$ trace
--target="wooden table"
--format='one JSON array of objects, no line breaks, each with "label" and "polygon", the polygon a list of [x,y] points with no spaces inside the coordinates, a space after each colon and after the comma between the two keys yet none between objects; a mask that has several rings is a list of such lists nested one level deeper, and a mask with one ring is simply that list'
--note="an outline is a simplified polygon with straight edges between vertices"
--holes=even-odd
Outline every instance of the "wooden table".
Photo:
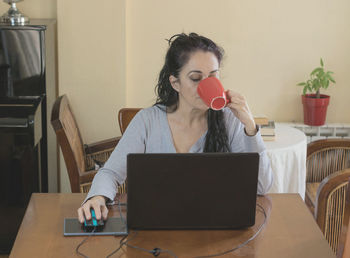
[{"label": "wooden table", "polygon": [[[226,256],[249,257],[287,258],[291,257],[300,258],[312,258],[335,257],[332,251],[304,203],[298,194],[270,194],[264,197],[259,197],[258,201],[265,209],[268,217],[266,225],[256,239],[252,241],[247,245]],[[86,194],[33,194],[12,250],[10,257],[79,257],[75,252],[76,246],[86,237],[63,237],[63,222],[65,217],[76,217],[76,211]],[[157,247],[173,251],[179,257],[189,257],[212,254],[230,249],[240,244],[253,235],[264,220],[263,214],[258,211],[255,226],[248,229],[238,230],[207,230],[139,231],[137,236],[128,243],[149,249]],[[79,250],[90,257],[105,257],[119,246],[120,237],[108,236],[91,236]],[[152,257],[154,256],[126,246],[112,257]],[[118,216],[117,206],[110,209],[109,216]],[[158,257],[170,257],[165,252]]]}]

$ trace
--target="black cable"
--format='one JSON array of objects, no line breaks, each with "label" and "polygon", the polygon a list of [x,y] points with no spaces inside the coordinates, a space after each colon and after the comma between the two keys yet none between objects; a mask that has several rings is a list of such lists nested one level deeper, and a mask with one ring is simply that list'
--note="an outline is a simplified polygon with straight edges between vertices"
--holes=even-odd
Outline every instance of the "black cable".
[{"label": "black cable", "polygon": [[[172,251],[164,249],[164,250],[159,248],[155,248],[151,250],[146,249],[141,247],[134,246],[127,243],[137,236],[138,232],[139,231],[134,231],[135,235],[123,242],[123,240],[127,237],[125,237],[122,239],[121,239],[119,248],[114,252],[113,252],[114,254],[117,250],[121,249],[121,247],[125,245],[132,248],[150,253],[154,255],[156,257],[161,253],[168,253],[172,256],[177,258],[177,257]],[[125,226],[125,227],[127,226],[125,221],[122,215],[120,204],[119,200],[118,202],[118,207],[121,219]]]},{"label": "black cable", "polygon": [[247,240],[241,244],[233,248],[226,251],[224,251],[220,253],[210,255],[198,256],[194,258],[201,258],[212,257],[221,256],[232,252],[246,245],[251,241],[255,239],[255,237],[259,234],[266,223],[267,217],[265,210],[260,204],[257,204],[257,206],[262,210],[259,210],[263,213],[264,217],[264,221],[259,228],[255,234]]},{"label": "black cable", "polygon": [[126,229],[127,226],[122,214],[121,207],[122,203],[121,205],[120,200],[118,200],[118,208],[121,220],[125,227]]},{"label": "black cable", "polygon": [[[94,228],[90,235],[88,236],[84,239],[82,241],[76,248],[76,253],[79,255],[84,257],[85,258],[89,258],[89,257],[79,251],[79,249],[88,239],[92,234],[93,236],[96,229],[96,227],[94,227]],[[118,248],[108,255],[107,254],[107,258],[108,258],[117,252],[122,248],[123,244],[122,244],[124,240],[127,236],[126,234],[120,241],[120,246]],[[126,227],[126,223],[122,215],[121,207],[122,203],[118,200],[118,209],[120,214],[121,220],[125,227]]]},{"label": "black cable", "polygon": [[[127,243],[136,237],[138,233],[138,231],[133,231],[135,234],[130,238],[125,241],[126,238],[131,235],[126,235],[122,238],[121,239],[119,243],[119,247],[113,251],[113,252],[106,256],[106,258],[110,257],[121,249],[124,245],[131,248],[142,251],[152,254],[156,257],[160,255],[162,253],[167,253],[173,257],[177,258],[176,254],[170,250],[158,248],[157,247],[151,250],[143,248],[143,247],[134,246]],[[254,235],[244,242],[237,246],[231,249],[219,253],[208,255],[194,257],[197,258],[201,258],[221,256],[235,251],[240,248],[246,245],[250,242],[255,239],[258,234],[259,234],[266,223],[267,217],[265,210],[260,204],[257,204],[257,207],[259,207],[264,216],[264,220],[263,222],[255,233]],[[88,258],[87,256],[83,254],[78,251],[79,247],[84,244],[84,242],[92,235],[90,235],[86,238],[77,246],[76,251],[78,254],[84,257]],[[118,208],[120,215],[121,219],[125,226],[126,226],[126,224],[121,211],[120,203],[118,201]],[[92,234],[95,230],[95,228],[92,232]]]},{"label": "black cable", "polygon": [[137,236],[138,232],[139,231],[134,231],[135,235],[133,237],[122,243],[122,245],[126,245],[128,247],[133,248],[137,250],[144,251],[154,255],[156,257],[160,255],[162,253],[167,253],[173,257],[177,258],[176,254],[174,253],[170,250],[163,249],[159,248],[155,248],[151,250],[136,246],[134,246],[127,243]]},{"label": "black cable", "polygon": [[112,256],[112,255],[116,253],[121,249],[123,245],[121,243],[128,235],[127,235],[123,236],[123,237],[120,241],[120,244],[118,248],[116,249],[111,253],[106,256],[106,258],[108,258]]},{"label": "black cable", "polygon": [[82,257],[87,258],[89,257],[79,251],[79,249],[87,240],[92,234],[93,236],[96,229],[96,227],[94,227],[94,228],[90,235],[89,235],[79,243],[77,247],[76,248],[76,253],[79,255],[84,256]]},{"label": "black cable", "polygon": [[[255,239],[258,234],[259,234],[266,223],[267,217],[265,210],[260,204],[257,204],[257,207],[259,207],[264,216],[264,220],[263,222],[253,236],[241,244],[229,250],[214,254],[210,255],[198,256],[194,258],[200,258],[213,257],[220,256],[233,252],[246,245],[250,242]],[[124,245],[138,250],[147,252],[154,255],[156,257],[162,253],[167,253],[172,256],[177,258],[176,254],[169,250],[159,248],[155,248],[151,250],[136,246],[134,246],[127,243],[137,236],[138,232],[139,231],[133,231],[135,234],[130,238],[123,242],[126,237],[126,236],[122,239],[120,241],[120,245],[116,251],[112,253],[114,253],[121,249]]]},{"label": "black cable", "polygon": [[[111,253],[106,256],[106,258],[108,258],[112,256],[112,255],[116,253],[121,249],[124,244],[123,243],[124,239],[128,237],[128,235],[125,235],[125,236],[121,238],[119,247],[116,249]],[[119,198],[117,203],[120,216],[121,220],[125,227],[126,228],[127,226],[122,214],[121,208],[122,202],[121,204],[120,200]]]},{"label": "black cable", "polygon": [[124,245],[129,241],[135,237],[136,235],[127,240],[128,241],[122,242],[130,235],[125,235],[125,236],[121,238],[119,244],[120,244],[118,248],[108,255],[106,258],[108,258],[120,250],[122,247]]},{"label": "black cable", "polygon": [[[164,250],[159,248],[155,248],[151,250],[146,249],[141,247],[134,246],[127,243],[137,236],[138,232],[139,231],[133,231],[135,234],[131,237],[124,241],[128,236],[124,236],[120,241],[120,244],[118,248],[116,249],[105,258],[109,258],[110,257],[117,252],[125,245],[131,248],[137,249],[138,250],[147,252],[154,255],[156,257],[161,253],[168,253],[172,256],[176,258],[178,257],[172,252],[172,251],[164,249]],[[118,203],[118,208],[120,215],[122,221],[125,227],[127,226],[122,214],[119,200]]]}]

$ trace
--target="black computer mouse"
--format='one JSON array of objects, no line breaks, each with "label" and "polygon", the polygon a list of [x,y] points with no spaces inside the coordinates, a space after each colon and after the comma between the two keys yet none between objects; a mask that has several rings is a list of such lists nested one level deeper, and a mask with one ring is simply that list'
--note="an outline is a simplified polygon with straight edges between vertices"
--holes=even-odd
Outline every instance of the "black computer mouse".
[{"label": "black computer mouse", "polygon": [[104,222],[102,218],[99,220],[96,219],[96,217],[95,212],[93,208],[90,208],[91,218],[92,219],[88,220],[84,217],[84,222],[82,225],[84,231],[86,232],[90,232],[95,231],[93,232],[98,232],[102,230],[103,230],[104,224]]}]

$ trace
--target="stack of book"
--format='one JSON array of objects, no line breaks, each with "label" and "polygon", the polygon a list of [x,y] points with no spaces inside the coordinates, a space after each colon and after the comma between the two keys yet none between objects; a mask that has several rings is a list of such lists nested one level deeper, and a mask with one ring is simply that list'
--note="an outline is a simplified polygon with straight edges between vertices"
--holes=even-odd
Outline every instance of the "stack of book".
[{"label": "stack of book", "polygon": [[254,120],[257,125],[259,125],[261,134],[264,141],[274,141],[275,139],[275,125],[274,121],[270,120],[265,116],[256,116],[255,115]]},{"label": "stack of book", "polygon": [[261,130],[261,134],[264,141],[274,141],[275,139],[275,125],[274,121],[270,120],[267,125],[261,125],[260,130]]},{"label": "stack of book", "polygon": [[254,116],[254,120],[256,124],[260,126],[263,125],[268,125],[269,119],[264,115],[257,115],[259,116]]}]

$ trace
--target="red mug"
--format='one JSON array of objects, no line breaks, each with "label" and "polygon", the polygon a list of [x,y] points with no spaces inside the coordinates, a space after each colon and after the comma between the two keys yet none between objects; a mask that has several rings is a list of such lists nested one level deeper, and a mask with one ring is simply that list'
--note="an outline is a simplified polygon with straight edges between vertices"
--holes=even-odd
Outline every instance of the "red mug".
[{"label": "red mug", "polygon": [[200,81],[200,82],[197,88],[197,91],[200,97],[204,102],[207,106],[214,110],[219,110],[223,109],[226,105],[226,104],[230,102],[228,97],[220,81],[215,77],[208,77],[205,79]]}]

